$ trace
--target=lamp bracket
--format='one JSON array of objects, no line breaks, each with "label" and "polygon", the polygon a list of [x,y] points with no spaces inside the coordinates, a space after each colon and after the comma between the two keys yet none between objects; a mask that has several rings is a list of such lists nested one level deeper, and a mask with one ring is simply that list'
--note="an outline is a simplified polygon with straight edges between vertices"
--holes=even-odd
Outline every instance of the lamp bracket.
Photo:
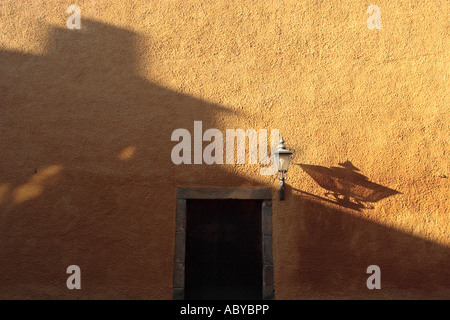
[{"label": "lamp bracket", "polygon": [[283,181],[287,180],[287,172],[285,171],[279,171],[277,174],[277,179],[281,181]]}]

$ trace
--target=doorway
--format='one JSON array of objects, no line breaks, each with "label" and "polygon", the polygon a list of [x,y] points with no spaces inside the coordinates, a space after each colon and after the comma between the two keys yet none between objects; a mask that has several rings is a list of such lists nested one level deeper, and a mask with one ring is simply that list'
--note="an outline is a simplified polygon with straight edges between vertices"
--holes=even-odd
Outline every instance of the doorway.
[{"label": "doorway", "polygon": [[186,204],[186,236],[185,269],[185,299],[218,299],[237,300],[242,299],[253,300],[262,299],[262,282],[263,274],[261,228],[261,216],[262,200],[216,199],[189,199]]},{"label": "doorway", "polygon": [[175,242],[173,272],[173,296],[174,300],[185,299],[274,299],[274,270],[272,252],[272,190],[267,188],[178,188],[177,193]]}]

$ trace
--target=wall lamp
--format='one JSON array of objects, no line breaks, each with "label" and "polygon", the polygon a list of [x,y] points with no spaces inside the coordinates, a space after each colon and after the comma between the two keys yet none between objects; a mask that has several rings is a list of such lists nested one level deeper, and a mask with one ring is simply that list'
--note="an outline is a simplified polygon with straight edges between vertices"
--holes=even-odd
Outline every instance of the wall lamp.
[{"label": "wall lamp", "polygon": [[281,137],[280,144],[277,149],[273,154],[277,170],[277,177],[280,182],[280,200],[284,200],[284,182],[287,178],[287,173],[293,152],[285,148],[283,137]]}]

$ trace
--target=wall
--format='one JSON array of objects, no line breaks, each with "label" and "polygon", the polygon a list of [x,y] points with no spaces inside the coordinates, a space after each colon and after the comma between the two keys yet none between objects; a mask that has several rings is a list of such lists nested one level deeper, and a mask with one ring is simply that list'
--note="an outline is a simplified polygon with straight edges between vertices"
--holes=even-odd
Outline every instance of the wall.
[{"label": "wall", "polygon": [[[275,295],[277,299],[352,298],[446,298],[450,297],[448,117],[448,1],[350,1],[110,1],[23,1],[3,0],[0,5],[0,229],[0,297],[4,299],[20,298],[85,299],[171,299],[177,187],[273,187],[273,246]],[[193,132],[194,120],[202,121],[204,129],[280,129],[288,148],[294,150],[284,202],[277,200],[278,181],[272,176],[259,175],[260,165],[173,165],[171,133],[179,127]],[[376,201],[347,202],[346,195],[363,195],[373,183],[396,191]],[[82,290],[67,290],[65,269],[74,263],[82,269]],[[378,264],[382,274],[382,290],[367,290],[366,267]],[[67,9],[72,3],[81,7],[81,30],[66,29]],[[367,7],[373,3],[381,8],[381,30],[367,28]],[[344,198],[328,197],[318,182],[331,184],[344,193]],[[314,178],[300,165],[313,165],[319,175]],[[342,171],[346,159],[360,170]],[[350,184],[341,189],[340,178],[350,178]]]}]

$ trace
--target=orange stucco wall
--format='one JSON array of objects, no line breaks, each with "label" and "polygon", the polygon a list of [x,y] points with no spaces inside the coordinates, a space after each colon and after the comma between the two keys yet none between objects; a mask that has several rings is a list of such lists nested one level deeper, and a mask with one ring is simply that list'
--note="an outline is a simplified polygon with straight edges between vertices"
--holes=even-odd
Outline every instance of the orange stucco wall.
[{"label": "orange stucco wall", "polygon": [[[134,1],[128,0],[28,1],[2,0],[0,10],[0,298],[171,299],[177,187],[273,187],[273,245],[275,294],[277,299],[352,298],[450,298],[449,165],[448,1],[228,1]],[[289,148],[295,151],[289,171],[285,202],[279,202],[276,177],[260,175],[260,164],[173,165],[171,133],[179,127],[193,132],[194,120],[203,121],[203,129],[279,129]],[[325,196],[326,191],[298,164],[307,164],[329,169],[349,160],[368,181],[399,192],[375,202],[354,207]],[[73,264],[82,268],[82,290],[67,290],[65,268]],[[368,265],[380,266],[382,290],[369,290],[366,286]],[[66,25],[68,6],[74,4],[81,8],[81,30],[69,30]],[[367,7],[373,4],[381,8],[381,29],[369,29]]]}]

